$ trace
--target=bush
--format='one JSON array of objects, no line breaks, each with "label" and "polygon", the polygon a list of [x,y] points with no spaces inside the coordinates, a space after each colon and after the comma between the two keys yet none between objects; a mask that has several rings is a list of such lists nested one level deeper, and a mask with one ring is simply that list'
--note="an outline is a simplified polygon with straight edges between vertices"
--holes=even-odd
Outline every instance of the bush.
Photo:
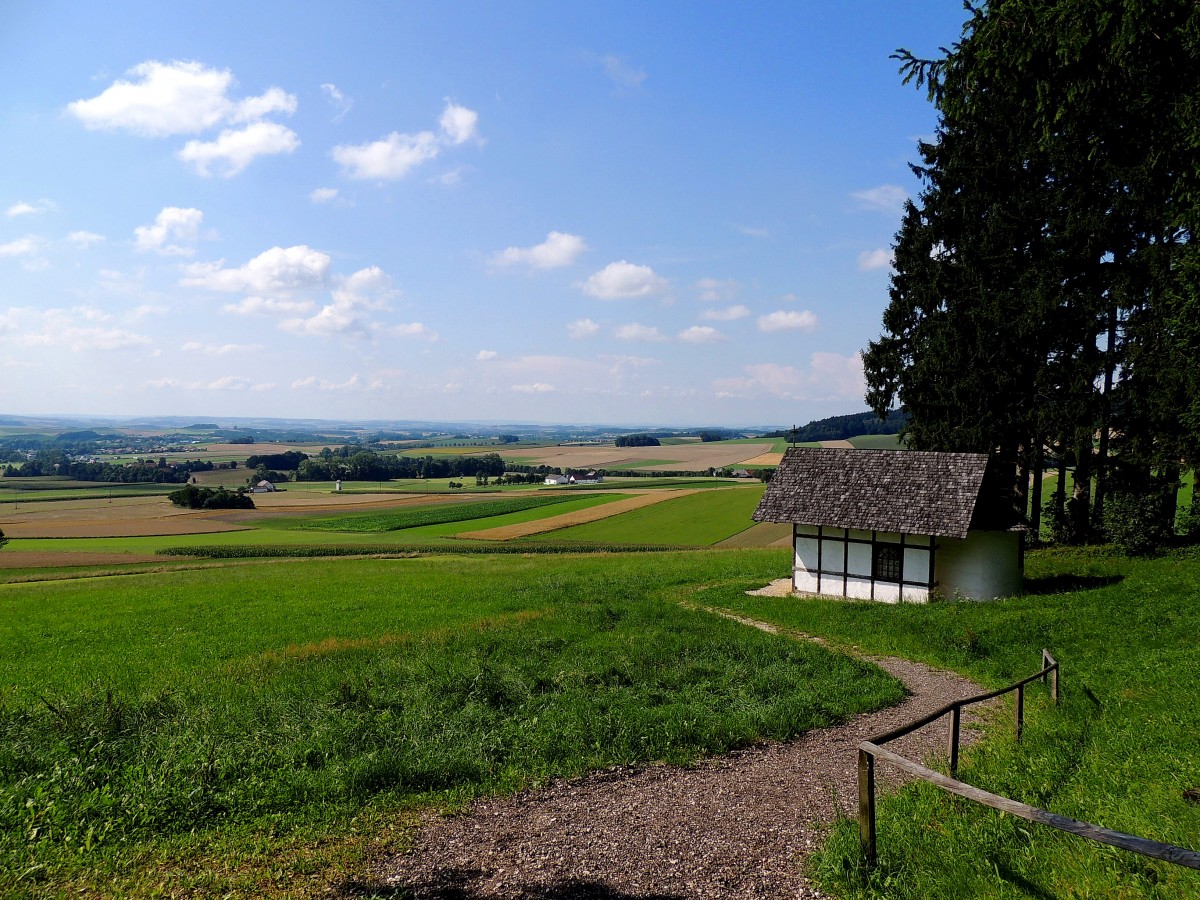
[{"label": "bush", "polygon": [[199,487],[190,484],[167,495],[171,503],[178,507],[192,509],[254,509],[255,505],[251,497],[243,490],[231,492],[222,487],[216,489]]},{"label": "bush", "polygon": [[1105,505],[1104,516],[1104,525],[1107,538],[1123,552],[1129,555],[1138,556],[1153,554],[1164,548],[1174,537],[1173,524],[1164,520],[1165,498],[1161,490],[1138,493],[1122,491],[1113,493]]}]

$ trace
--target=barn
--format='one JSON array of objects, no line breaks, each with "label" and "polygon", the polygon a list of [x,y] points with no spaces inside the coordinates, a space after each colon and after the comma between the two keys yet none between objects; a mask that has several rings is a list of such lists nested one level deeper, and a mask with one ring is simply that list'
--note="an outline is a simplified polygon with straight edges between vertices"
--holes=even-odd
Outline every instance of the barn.
[{"label": "barn", "polygon": [[995,488],[996,476],[985,454],[812,448],[789,448],[752,516],[755,521],[793,524],[793,589],[798,592],[886,602],[925,602],[937,596],[984,600],[1019,594],[1022,590],[1024,529],[1014,506]]}]

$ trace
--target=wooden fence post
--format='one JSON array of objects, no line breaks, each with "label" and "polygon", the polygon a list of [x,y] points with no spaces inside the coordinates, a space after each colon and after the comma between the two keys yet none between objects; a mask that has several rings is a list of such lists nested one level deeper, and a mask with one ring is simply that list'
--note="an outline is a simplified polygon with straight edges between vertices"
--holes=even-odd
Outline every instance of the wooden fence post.
[{"label": "wooden fence post", "polygon": [[1024,705],[1024,684],[1018,684],[1016,690],[1015,713],[1015,741],[1020,742],[1023,731]]},{"label": "wooden fence post", "polygon": [[864,859],[868,868],[874,868],[877,859],[876,846],[875,790],[874,778],[875,760],[873,755],[860,747],[858,758],[860,840]]},{"label": "wooden fence post", "polygon": [[957,774],[959,758],[960,736],[961,707],[957,704],[952,707],[950,714],[949,739],[948,751],[949,759],[949,773],[952,778],[957,778]]}]

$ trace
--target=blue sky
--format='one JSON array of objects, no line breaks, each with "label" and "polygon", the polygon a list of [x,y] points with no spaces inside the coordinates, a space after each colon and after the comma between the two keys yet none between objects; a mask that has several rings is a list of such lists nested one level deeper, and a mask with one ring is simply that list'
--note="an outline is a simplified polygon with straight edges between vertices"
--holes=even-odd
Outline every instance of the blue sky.
[{"label": "blue sky", "polygon": [[685,425],[785,425],[863,408],[860,350],[878,334],[887,296],[889,250],[903,199],[917,188],[907,165],[936,119],[923,93],[901,84],[891,52],[900,45],[927,56],[958,38],[965,13],[958,1],[687,3],[109,3],[8,1],[0,9],[0,143],[0,412],[113,415],[256,416]]}]

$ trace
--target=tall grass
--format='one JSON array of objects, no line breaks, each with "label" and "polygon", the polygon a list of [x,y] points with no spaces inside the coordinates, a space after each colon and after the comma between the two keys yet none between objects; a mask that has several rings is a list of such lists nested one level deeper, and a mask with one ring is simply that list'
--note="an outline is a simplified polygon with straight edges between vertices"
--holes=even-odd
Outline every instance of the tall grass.
[{"label": "tall grass", "polygon": [[[1028,557],[1029,593],[1024,597],[988,603],[948,603],[920,606],[754,598],[714,589],[709,600],[877,653],[894,653],[957,669],[993,686],[1009,683],[1037,669],[1041,647],[1049,647],[1063,666],[1064,702],[1057,709],[1036,689],[1028,694],[1026,737],[1015,745],[1004,723],[991,731],[988,740],[966,756],[959,777],[984,789],[1082,820],[1169,843],[1200,850],[1200,806],[1185,798],[1185,790],[1200,788],[1200,644],[1200,556],[1193,549],[1157,560],[1128,560],[1095,551],[1041,551]],[[1157,898],[1200,897],[1200,874],[1027,824],[922,785],[883,799],[879,804],[880,867],[863,883],[854,824],[838,829],[820,864],[823,881],[834,891],[858,897],[1034,897]]]},{"label": "tall grass", "polygon": [[787,561],[778,551],[563,559],[502,558],[288,562],[141,577],[2,587],[0,600],[0,893],[62,894],[81,889],[148,895],[159,888],[162,867],[205,871],[202,893],[223,893],[252,876],[253,892],[297,893],[311,882],[312,854],[292,853],[278,884],[263,879],[298,835],[341,834],[388,810],[458,802],[476,793],[501,791],[609,765],[661,760],[683,762],[768,737],[784,738],[899,699],[900,686],[877,670],[841,656],[677,607],[669,595],[694,583],[761,584]]}]

